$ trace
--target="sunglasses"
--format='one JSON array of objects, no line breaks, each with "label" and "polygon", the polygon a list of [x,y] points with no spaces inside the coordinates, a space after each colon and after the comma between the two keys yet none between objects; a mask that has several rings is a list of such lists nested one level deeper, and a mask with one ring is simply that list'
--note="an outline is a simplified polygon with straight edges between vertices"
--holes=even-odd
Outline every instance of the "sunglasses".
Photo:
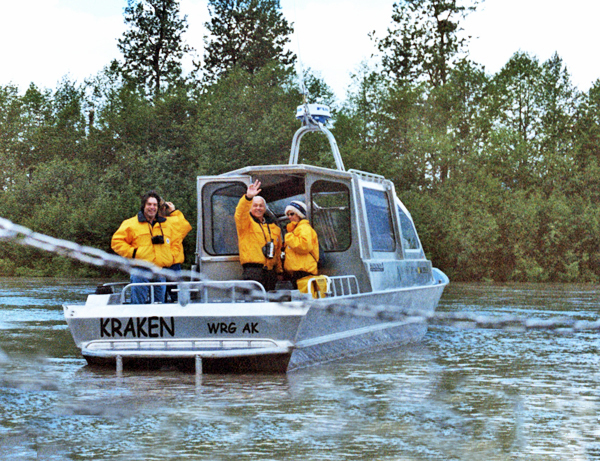
[{"label": "sunglasses", "polygon": [[294,216],[297,214],[293,212],[287,212],[286,215],[289,216]]}]

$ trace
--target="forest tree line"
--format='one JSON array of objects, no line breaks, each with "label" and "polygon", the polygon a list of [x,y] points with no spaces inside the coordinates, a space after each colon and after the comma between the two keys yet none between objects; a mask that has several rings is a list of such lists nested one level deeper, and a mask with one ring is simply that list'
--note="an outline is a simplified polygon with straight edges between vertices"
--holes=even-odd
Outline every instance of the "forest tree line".
[{"label": "forest tree line", "polygon": [[[299,125],[294,113],[306,93],[309,101],[330,104],[334,114],[330,128],[336,138],[346,167],[382,174],[394,182],[398,195],[412,213],[427,256],[453,280],[600,282],[600,205],[599,194],[600,80],[584,93],[575,87],[564,63],[558,54],[543,62],[525,52],[516,52],[495,75],[469,59],[468,42],[461,37],[461,20],[478,7],[478,0],[407,0],[395,2],[390,29],[374,36],[381,60],[366,63],[354,76],[345,100],[337,101],[324,79],[309,70],[301,78],[293,72],[297,58],[288,48],[293,26],[283,17],[278,0],[208,0],[210,17],[203,58],[191,73],[185,75],[180,62],[192,48],[185,42],[186,18],[180,14],[178,0],[129,0],[123,14],[128,29],[119,41],[120,56],[92,78],[80,83],[64,78],[54,90],[39,88],[33,82],[23,93],[13,84],[0,85],[0,153],[3,165],[0,192],[0,216],[41,233],[110,251],[110,238],[122,221],[138,212],[140,195],[152,188],[181,209],[195,229],[186,239],[186,264],[193,263],[196,214],[196,175],[214,175],[252,164],[287,163],[292,136]],[[111,274],[52,254],[5,242],[0,247],[0,275],[94,276]],[[325,137],[309,137],[303,142],[300,161],[314,165],[334,166]]]}]

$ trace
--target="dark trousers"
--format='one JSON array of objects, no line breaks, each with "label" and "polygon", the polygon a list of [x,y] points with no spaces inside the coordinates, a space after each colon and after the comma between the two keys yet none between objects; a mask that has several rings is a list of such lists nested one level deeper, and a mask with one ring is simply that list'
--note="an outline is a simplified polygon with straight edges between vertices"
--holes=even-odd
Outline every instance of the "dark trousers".
[{"label": "dark trousers", "polygon": [[261,265],[257,264],[243,264],[243,272],[242,279],[256,281],[262,284],[266,291],[270,291],[274,290],[277,282],[277,275],[275,270],[269,270],[265,267]]},{"label": "dark trousers", "polygon": [[[170,285],[166,287],[165,300],[165,302],[174,302],[172,303],[178,302],[178,297],[177,292],[173,291],[176,288],[171,285]],[[182,269],[181,264],[177,263],[167,269],[169,269],[175,272],[181,272]]]}]

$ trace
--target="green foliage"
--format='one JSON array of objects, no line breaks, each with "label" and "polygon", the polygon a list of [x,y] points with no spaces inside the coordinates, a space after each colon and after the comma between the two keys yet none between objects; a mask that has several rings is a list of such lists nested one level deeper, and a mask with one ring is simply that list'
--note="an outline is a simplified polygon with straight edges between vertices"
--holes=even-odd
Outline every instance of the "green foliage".
[{"label": "green foliage", "polygon": [[25,129],[26,124],[23,119],[23,104],[22,99],[18,94],[18,87],[11,85],[0,88],[0,161],[2,165],[3,174],[1,178],[0,187],[0,191],[9,188],[17,175],[18,175],[20,159],[19,152],[21,148],[21,136]]},{"label": "green foliage", "polygon": [[409,84],[387,79],[381,72],[366,68],[355,76],[355,86],[346,105],[336,119],[335,130],[347,166],[383,174],[395,182],[398,193],[412,212],[424,247],[434,262],[456,280],[573,281],[597,281],[600,277],[597,252],[599,200],[597,139],[599,135],[600,117],[597,86],[584,96],[574,89],[561,60],[556,55],[544,63],[518,52],[498,74],[490,76],[466,59],[452,68],[444,85]]},{"label": "green foliage", "polygon": [[293,134],[298,124],[294,117],[296,104],[301,101],[298,90],[288,87],[289,75],[276,64],[270,64],[254,75],[238,69],[232,72],[207,88],[198,106],[199,128],[196,135],[196,141],[200,170],[207,174],[219,174],[226,171],[254,164],[286,163],[289,153],[289,148]]},{"label": "green foliage", "polygon": [[395,28],[388,30],[388,35],[377,42],[378,49],[383,53],[382,62],[384,70],[397,81],[408,82],[426,81],[435,87],[445,84],[453,63],[465,48],[467,40],[459,35],[460,27],[459,21],[476,8],[479,0],[401,0],[394,4],[392,18]]},{"label": "green foliage", "polygon": [[310,68],[303,73],[301,82],[297,82],[302,89],[306,96],[306,102],[311,103],[324,104],[330,107],[332,111],[332,115],[336,114],[336,109],[337,103],[335,95],[332,89],[327,84],[319,73],[316,73]]},{"label": "green foliage", "polygon": [[175,0],[128,0],[127,6],[124,11],[125,21],[128,27],[123,36],[118,42],[118,46],[124,57],[124,62],[121,69],[126,79],[138,88],[149,90],[154,96],[158,96],[165,84],[174,85],[182,76],[181,58],[192,49],[184,43],[182,36],[187,29],[187,17],[181,18],[179,14],[179,2]]},{"label": "green foliage", "polygon": [[203,70],[207,81],[212,82],[236,68],[251,74],[257,73],[268,64],[274,61],[289,70],[296,61],[296,56],[290,51],[285,49],[293,30],[282,14],[279,0],[209,0],[208,6],[211,19],[205,25],[210,35],[204,38],[206,43],[205,49],[206,53]]},{"label": "green foliage", "polygon": [[[515,53],[497,74],[490,75],[462,54],[465,43],[458,40],[459,21],[477,2],[403,1],[396,4],[393,19],[397,27],[378,45],[385,55],[382,68],[365,63],[354,76],[344,105],[337,102],[323,78],[309,71],[303,76],[304,90],[289,70],[296,57],[282,50],[292,29],[281,15],[278,1],[211,1],[211,34],[205,83],[185,81],[179,68],[185,19],[179,19],[177,1],[129,1],[126,16],[131,27],[120,43],[131,67],[114,62],[92,79],[79,85],[65,78],[53,91],[31,85],[22,95],[14,85],[0,87],[0,216],[38,232],[109,251],[111,236],[122,221],[138,212],[141,195],[152,188],[177,206],[196,228],[196,175],[218,174],[251,164],[287,164],[291,139],[300,123],[293,116],[306,88],[308,101],[331,105],[334,115],[331,125],[346,167],[382,174],[394,182],[398,194],[411,212],[427,255],[454,280],[600,282],[600,116],[600,80],[586,93],[580,93],[573,85],[562,60],[556,55],[544,62],[524,52]],[[5,241],[0,246],[0,276],[114,276],[113,271],[103,271],[60,256]],[[316,135],[303,138],[300,162],[333,167],[327,138]],[[172,55],[161,54],[165,67],[153,67],[149,45],[164,23],[158,22],[160,6],[167,14],[170,37],[158,54],[174,46]],[[188,265],[194,251],[194,229],[184,242]],[[233,25],[242,32],[230,36]]]}]

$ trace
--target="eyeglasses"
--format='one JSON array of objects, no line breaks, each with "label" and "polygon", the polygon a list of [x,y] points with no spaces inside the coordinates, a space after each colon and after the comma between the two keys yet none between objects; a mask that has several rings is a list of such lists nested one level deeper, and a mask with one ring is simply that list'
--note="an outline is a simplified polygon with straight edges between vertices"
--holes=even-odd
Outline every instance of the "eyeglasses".
[{"label": "eyeglasses", "polygon": [[293,212],[287,212],[286,215],[289,216],[294,216],[297,214]]}]

